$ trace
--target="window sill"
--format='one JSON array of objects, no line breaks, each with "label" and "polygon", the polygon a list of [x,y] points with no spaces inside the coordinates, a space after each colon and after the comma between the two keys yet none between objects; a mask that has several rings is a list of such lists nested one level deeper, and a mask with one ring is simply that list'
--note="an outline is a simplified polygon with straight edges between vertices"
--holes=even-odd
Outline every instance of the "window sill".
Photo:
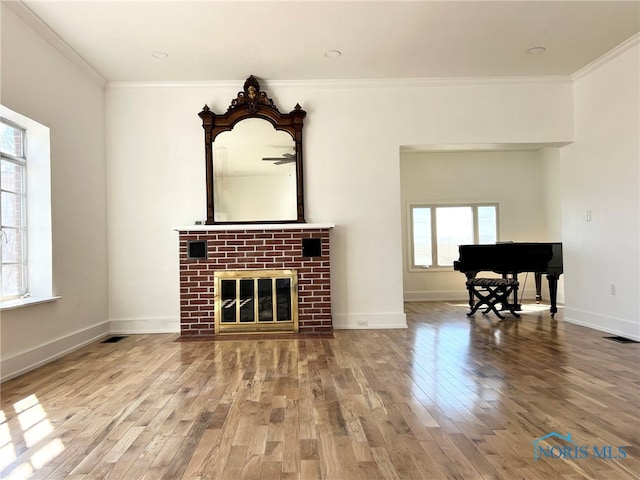
[{"label": "window sill", "polygon": [[417,272],[421,273],[430,272],[452,272],[454,271],[453,266],[444,266],[426,267],[422,267],[412,266],[414,267],[409,267],[409,272]]},{"label": "window sill", "polygon": [[0,311],[2,311],[21,308],[37,304],[47,303],[56,301],[62,297],[59,296],[55,296],[51,297],[28,297],[19,299],[11,300],[4,301],[0,302]]}]

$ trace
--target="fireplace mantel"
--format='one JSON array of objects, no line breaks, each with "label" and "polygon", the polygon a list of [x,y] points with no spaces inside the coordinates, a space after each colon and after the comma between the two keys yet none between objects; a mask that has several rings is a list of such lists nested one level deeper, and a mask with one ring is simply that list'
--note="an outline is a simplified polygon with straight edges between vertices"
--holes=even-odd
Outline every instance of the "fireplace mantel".
[{"label": "fireplace mantel", "polygon": [[202,225],[176,226],[172,228],[175,231],[191,231],[195,232],[220,231],[254,231],[258,230],[262,231],[277,230],[303,230],[326,229],[331,229],[336,226],[331,223],[293,223],[271,224],[253,224],[228,224]]}]

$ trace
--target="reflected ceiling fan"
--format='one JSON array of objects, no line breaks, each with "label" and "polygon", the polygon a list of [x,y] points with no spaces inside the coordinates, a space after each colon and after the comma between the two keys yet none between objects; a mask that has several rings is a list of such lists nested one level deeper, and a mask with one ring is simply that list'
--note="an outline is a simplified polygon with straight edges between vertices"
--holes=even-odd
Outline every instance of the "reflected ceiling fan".
[{"label": "reflected ceiling fan", "polygon": [[280,165],[285,164],[292,163],[296,162],[296,155],[291,153],[285,153],[278,157],[263,157],[262,160],[265,161],[270,161],[274,162],[275,165]]}]

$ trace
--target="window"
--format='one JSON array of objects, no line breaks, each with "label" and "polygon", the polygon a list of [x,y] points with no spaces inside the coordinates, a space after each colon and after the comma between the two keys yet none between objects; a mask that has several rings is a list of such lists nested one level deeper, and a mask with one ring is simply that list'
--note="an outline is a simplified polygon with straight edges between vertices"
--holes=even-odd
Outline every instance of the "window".
[{"label": "window", "polygon": [[58,299],[53,294],[51,195],[50,132],[49,128],[0,104],[0,212],[0,255],[1,259],[0,284],[0,311]]},{"label": "window", "polygon": [[411,205],[410,210],[411,267],[416,268],[424,268],[453,266],[453,261],[458,259],[458,246],[464,244],[482,244],[495,243],[498,239],[498,204],[473,204],[471,205]]},{"label": "window", "polygon": [[25,129],[2,118],[0,122],[0,185],[1,189],[0,202],[1,217],[0,222],[0,233],[1,271],[0,279],[2,300],[19,297],[27,294],[27,228],[26,217],[27,207],[26,184]]}]

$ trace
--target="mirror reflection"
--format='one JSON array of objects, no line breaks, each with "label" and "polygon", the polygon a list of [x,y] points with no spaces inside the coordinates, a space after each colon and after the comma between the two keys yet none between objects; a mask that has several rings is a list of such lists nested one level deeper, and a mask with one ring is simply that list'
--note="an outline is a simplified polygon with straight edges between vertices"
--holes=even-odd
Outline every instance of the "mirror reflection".
[{"label": "mirror reflection", "polygon": [[258,221],[296,221],[296,166],[295,143],[291,135],[284,131],[275,130],[269,121],[258,118],[247,118],[237,123],[232,130],[220,133],[213,142],[215,207],[214,216],[216,222]]}]

